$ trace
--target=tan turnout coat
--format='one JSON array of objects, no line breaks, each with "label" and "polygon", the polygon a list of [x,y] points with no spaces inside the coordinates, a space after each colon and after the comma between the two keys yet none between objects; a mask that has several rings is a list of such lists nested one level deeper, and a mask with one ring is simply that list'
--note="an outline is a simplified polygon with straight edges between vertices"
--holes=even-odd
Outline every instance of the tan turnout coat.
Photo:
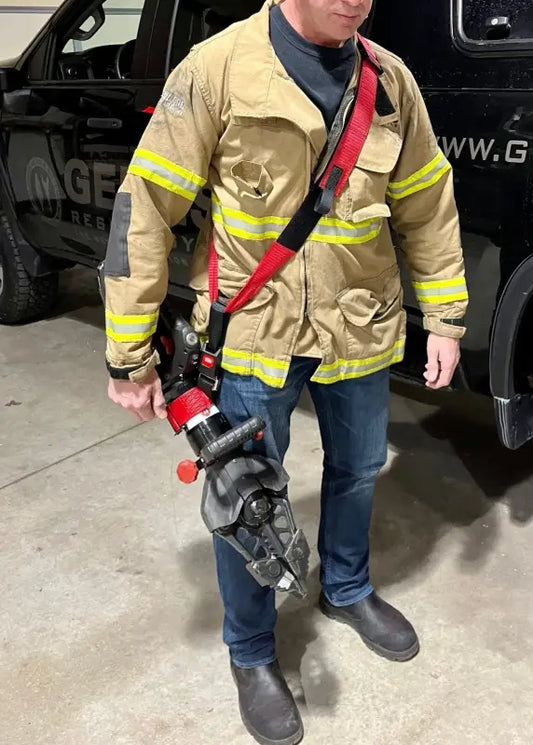
[{"label": "tan turnout coat", "polygon": [[[206,186],[212,191],[211,210],[200,233],[192,264],[191,285],[198,295],[192,318],[199,332],[207,331],[209,304],[207,264],[209,235],[214,231],[221,292],[230,298],[244,284],[273,240],[277,238],[306,196],[312,174],[328,137],[322,114],[290,78],[275,55],[269,39],[269,0],[259,13],[194,48],[170,76],[117,196],[106,263],[107,359],[113,367],[140,367],[129,378],[140,381],[157,360],[150,342],[168,286],[168,256],[174,240],[169,228],[182,220],[200,190]],[[313,379],[326,384],[375,372],[403,358],[405,319],[397,258],[391,237],[391,225],[408,263],[427,330],[459,339],[465,330],[442,320],[463,318],[468,301],[451,167],[438,147],[419,88],[402,60],[373,43],[383,73],[381,81],[395,112],[381,116],[375,112],[370,134],[348,184],[327,217],[322,218],[302,251],[275,276],[253,301],[232,316],[225,343],[223,368],[244,375],[255,375],[271,386],[283,387],[292,355],[315,356],[320,359]],[[357,86],[360,60],[350,86]]]}]

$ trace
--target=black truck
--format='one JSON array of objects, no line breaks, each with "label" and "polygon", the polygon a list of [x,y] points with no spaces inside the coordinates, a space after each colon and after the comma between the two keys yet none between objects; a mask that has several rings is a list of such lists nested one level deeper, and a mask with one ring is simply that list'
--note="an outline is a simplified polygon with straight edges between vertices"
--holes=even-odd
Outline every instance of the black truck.
[{"label": "black truck", "polygon": [[[0,64],[0,323],[19,323],[48,311],[55,299],[59,272],[77,263],[96,269],[104,259],[114,197],[171,69],[184,58],[191,46],[258,10],[261,0],[107,0],[66,0],[20,57]],[[457,200],[461,217],[467,276],[471,298],[461,362],[452,386],[494,397],[498,431],[505,447],[515,449],[533,437],[533,5],[530,0],[377,0],[362,33],[401,56],[413,71],[424,94],[441,147],[454,167]],[[188,285],[188,267],[195,240],[209,201],[208,192],[201,194],[185,221],[174,228],[176,243],[170,259],[170,297],[193,298]],[[409,279],[405,272],[405,303],[409,325],[406,359],[392,371],[404,380],[422,382],[427,337]]]}]

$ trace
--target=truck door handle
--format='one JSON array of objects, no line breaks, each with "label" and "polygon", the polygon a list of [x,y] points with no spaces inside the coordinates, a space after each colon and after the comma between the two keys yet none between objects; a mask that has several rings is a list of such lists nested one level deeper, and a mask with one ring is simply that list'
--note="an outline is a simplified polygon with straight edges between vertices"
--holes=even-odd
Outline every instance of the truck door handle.
[{"label": "truck door handle", "polygon": [[512,28],[511,20],[509,16],[492,16],[487,19],[485,24],[486,30],[486,37],[490,40],[500,40],[508,38],[511,34]]},{"label": "truck door handle", "polygon": [[91,117],[86,120],[87,127],[93,129],[109,129],[116,130],[121,129],[123,125],[123,120],[116,118],[105,118]]}]

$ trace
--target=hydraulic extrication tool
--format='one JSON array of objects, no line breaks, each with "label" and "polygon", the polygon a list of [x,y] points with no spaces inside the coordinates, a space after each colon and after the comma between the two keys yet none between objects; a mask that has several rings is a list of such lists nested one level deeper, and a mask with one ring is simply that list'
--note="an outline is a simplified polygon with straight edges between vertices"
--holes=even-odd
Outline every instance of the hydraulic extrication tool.
[{"label": "hydraulic extrication tool", "polygon": [[247,560],[247,568],[261,585],[305,597],[309,557],[309,548],[301,530],[297,529],[287,494],[288,475],[280,464],[263,456],[247,452],[243,446],[249,441],[262,438],[266,423],[258,415],[233,427],[213,402],[212,375],[205,376],[202,371],[214,369],[215,361],[208,351],[202,351],[199,336],[183,318],[174,321],[171,335],[159,330],[160,354],[163,359],[159,369],[170,424],[176,433],[184,432],[196,456],[196,461],[182,461],[176,470],[181,481],[187,484],[195,481],[201,469],[205,470],[205,482],[201,510],[202,517],[208,529],[230,543]]}]

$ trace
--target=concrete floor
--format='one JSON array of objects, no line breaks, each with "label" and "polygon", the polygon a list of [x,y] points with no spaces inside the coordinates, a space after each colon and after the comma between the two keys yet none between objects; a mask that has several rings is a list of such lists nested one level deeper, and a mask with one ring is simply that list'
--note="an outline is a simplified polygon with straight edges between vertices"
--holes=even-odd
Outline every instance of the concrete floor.
[{"label": "concrete floor", "polygon": [[[102,310],[89,273],[77,270],[64,277],[60,305],[53,317],[26,327],[0,328],[0,569],[2,580],[0,607],[0,744],[5,745],[242,745],[251,741],[241,724],[220,631],[222,613],[214,576],[210,541],[199,515],[200,484],[185,488],[174,477],[175,463],[190,452],[164,421],[141,425],[107,401]],[[408,664],[389,663],[368,651],[349,628],[328,621],[317,610],[316,533],[321,455],[317,426],[305,403],[294,417],[293,442],[288,458],[295,512],[313,547],[311,597],[306,603],[280,597],[279,655],[303,711],[308,745],[328,742],[332,745],[530,745],[533,741],[533,648],[532,635],[533,449],[513,454],[502,450],[490,425],[490,407],[466,397],[425,396],[409,389],[393,394],[389,464],[378,485],[373,533],[373,580],[380,592],[408,614],[421,636],[422,652]]]}]

